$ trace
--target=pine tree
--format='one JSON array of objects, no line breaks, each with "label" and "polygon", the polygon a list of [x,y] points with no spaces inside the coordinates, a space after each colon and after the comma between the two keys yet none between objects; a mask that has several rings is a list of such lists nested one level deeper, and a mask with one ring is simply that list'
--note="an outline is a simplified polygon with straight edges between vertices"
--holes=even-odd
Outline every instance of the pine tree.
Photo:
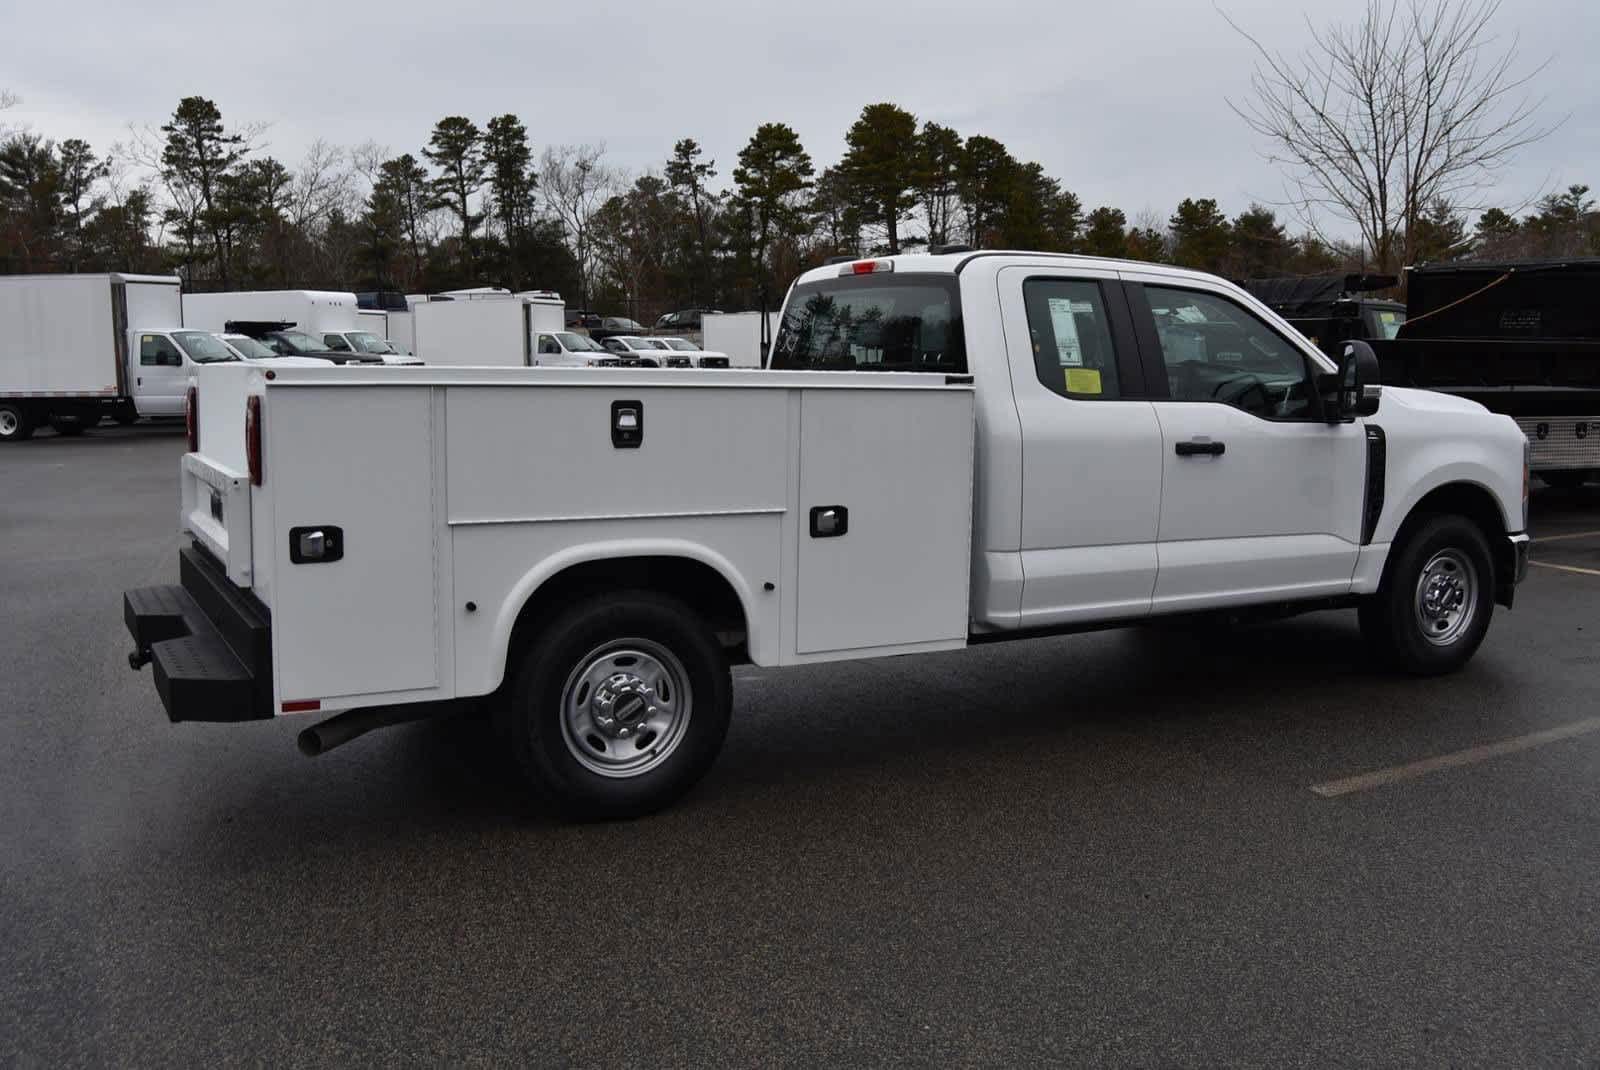
[{"label": "pine tree", "polygon": [[900,252],[900,225],[905,216],[916,205],[918,183],[917,122],[912,114],[891,103],[876,103],[865,107],[846,135],[847,150],[837,169],[860,200],[865,221],[884,227],[887,252],[892,255]]},{"label": "pine tree", "polygon": [[472,210],[471,199],[484,185],[486,170],[481,132],[473,122],[463,116],[449,116],[436,123],[423,155],[441,172],[431,183],[435,206],[450,210],[459,223],[463,262],[470,265],[473,260],[473,232],[484,216]]}]

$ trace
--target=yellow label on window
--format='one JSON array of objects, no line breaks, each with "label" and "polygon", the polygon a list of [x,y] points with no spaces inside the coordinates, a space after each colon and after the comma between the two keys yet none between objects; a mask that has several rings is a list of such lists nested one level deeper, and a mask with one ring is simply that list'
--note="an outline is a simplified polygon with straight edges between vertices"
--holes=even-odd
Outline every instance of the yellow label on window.
[{"label": "yellow label on window", "polygon": [[1098,370],[1074,367],[1067,367],[1065,371],[1066,388],[1069,393],[1088,394],[1098,395],[1102,392],[1100,372]]}]

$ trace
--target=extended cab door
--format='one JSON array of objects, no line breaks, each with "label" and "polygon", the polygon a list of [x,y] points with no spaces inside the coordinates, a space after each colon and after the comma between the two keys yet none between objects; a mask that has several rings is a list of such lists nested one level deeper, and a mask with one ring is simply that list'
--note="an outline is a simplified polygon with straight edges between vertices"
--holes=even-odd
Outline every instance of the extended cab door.
[{"label": "extended cab door", "polygon": [[998,272],[1002,317],[1022,440],[1021,558],[1024,575],[1020,625],[1040,627],[1080,620],[1143,616],[1149,611],[1157,568],[1157,541],[1162,472],[1161,433],[1151,403],[1143,397],[1144,385],[1130,313],[1114,270],[1018,266]]},{"label": "extended cab door", "polygon": [[1124,273],[1162,443],[1162,488],[1159,535],[1159,569],[1153,603],[1155,613],[1348,593],[1359,549],[1367,447],[1361,423],[1324,423],[1313,376],[1321,371],[1309,347],[1294,340],[1222,287],[1196,280]]}]

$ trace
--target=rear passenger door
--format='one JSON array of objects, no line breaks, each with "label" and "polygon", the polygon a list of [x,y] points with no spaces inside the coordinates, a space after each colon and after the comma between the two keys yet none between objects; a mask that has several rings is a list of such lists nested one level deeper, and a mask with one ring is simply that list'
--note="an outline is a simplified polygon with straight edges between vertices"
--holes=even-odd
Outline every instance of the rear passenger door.
[{"label": "rear passenger door", "polygon": [[1083,620],[1141,616],[1149,612],[1157,571],[1157,542],[1162,473],[1161,434],[1151,403],[1144,398],[1143,372],[1123,285],[1113,270],[1016,266],[998,272],[1003,321],[1022,444],[1021,558],[1024,577],[1020,624],[1024,627],[1041,627]]},{"label": "rear passenger door", "polygon": [[1130,274],[1124,276],[1145,363],[1145,377],[1161,433],[1162,486],[1159,531],[1159,572],[1151,608],[1158,613],[1279,600],[1289,601],[1342,594],[1349,591],[1360,543],[1367,446],[1362,423],[1325,423],[1314,381],[1321,369],[1303,347],[1228,291],[1205,281]]}]

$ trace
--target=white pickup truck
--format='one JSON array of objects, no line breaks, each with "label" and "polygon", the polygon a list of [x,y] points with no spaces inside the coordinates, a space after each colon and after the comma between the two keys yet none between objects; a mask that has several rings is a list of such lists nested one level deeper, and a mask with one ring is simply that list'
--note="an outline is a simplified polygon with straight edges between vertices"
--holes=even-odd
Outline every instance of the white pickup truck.
[{"label": "white pickup truck", "polygon": [[1030,253],[972,253],[860,261],[808,271],[790,290],[767,370],[672,371],[498,368],[201,368],[192,402],[196,436],[182,462],[181,584],[126,592],[133,667],[152,662],[156,687],[171,720],[246,720],[334,713],[300,734],[301,749],[315,754],[376,726],[483,702],[498,712],[533,787],[576,817],[639,815],[669,803],[701,777],[721,746],[731,713],[730,664],[780,666],[959,649],[971,643],[1136,623],[1193,613],[1355,608],[1377,655],[1413,674],[1452,671],[1470,657],[1526,570],[1526,441],[1511,419],[1444,395],[1376,387],[1375,362],[1358,342],[1337,366],[1261,304],[1217,277],[1145,264]]}]

